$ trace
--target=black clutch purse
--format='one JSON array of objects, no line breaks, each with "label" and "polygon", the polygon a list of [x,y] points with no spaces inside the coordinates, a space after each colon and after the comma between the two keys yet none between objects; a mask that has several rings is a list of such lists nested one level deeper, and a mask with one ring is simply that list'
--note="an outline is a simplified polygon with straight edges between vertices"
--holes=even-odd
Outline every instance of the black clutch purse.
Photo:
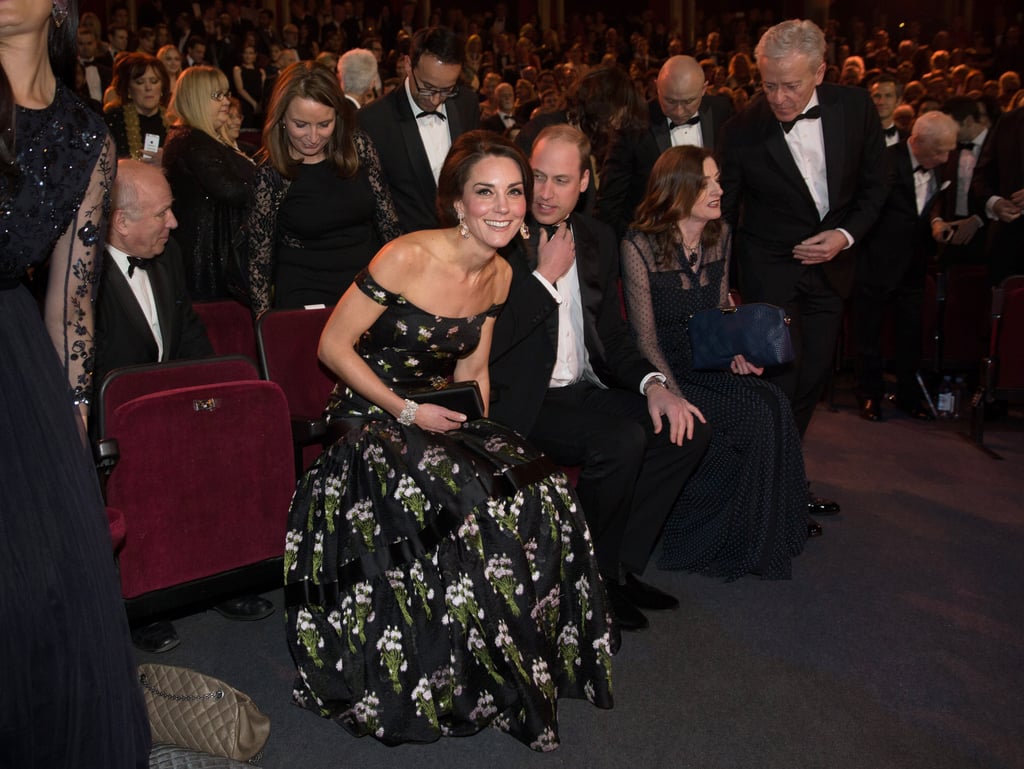
[{"label": "black clutch purse", "polygon": [[465,414],[468,421],[483,418],[484,414],[484,406],[479,388],[475,380],[448,383],[438,388],[431,387],[412,390],[406,393],[407,398],[419,404],[436,404],[450,410]]},{"label": "black clutch purse", "polygon": [[692,368],[696,370],[728,370],[735,355],[742,354],[749,363],[763,368],[791,362],[795,356],[789,330],[789,319],[782,308],[766,303],[752,303],[733,307],[713,308],[696,313],[687,322],[692,354]]}]

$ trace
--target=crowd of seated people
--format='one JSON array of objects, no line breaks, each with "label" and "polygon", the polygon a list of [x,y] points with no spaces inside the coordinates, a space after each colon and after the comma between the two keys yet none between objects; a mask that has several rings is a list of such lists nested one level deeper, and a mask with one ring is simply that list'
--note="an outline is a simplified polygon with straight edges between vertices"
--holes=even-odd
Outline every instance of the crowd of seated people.
[{"label": "crowd of seated people", "polygon": [[[604,582],[552,585],[551,626],[614,651],[617,629],[645,629],[648,611],[674,608],[679,602],[639,579],[662,532],[670,533],[660,565],[723,577],[789,578],[792,560],[822,528],[808,515],[839,513],[839,505],[809,493],[800,446],[830,363],[845,299],[856,294],[854,262],[880,211],[898,200],[916,234],[912,267],[884,284],[922,281],[920,267],[943,247],[947,258],[993,265],[993,276],[1021,272],[1024,186],[1020,173],[1023,49],[1012,23],[970,36],[956,25],[928,36],[914,23],[892,49],[888,31],[849,23],[774,25],[760,11],[708,22],[692,45],[649,13],[616,27],[601,14],[572,14],[562,30],[545,29],[534,19],[516,28],[500,3],[486,15],[451,10],[418,26],[413,2],[372,17],[348,1],[318,6],[293,2],[288,23],[232,5],[170,20],[143,4],[136,31],[118,14],[104,41],[91,24],[80,29],[81,96],[104,110],[133,184],[148,178],[133,162],[162,166],[173,193],[185,283],[191,299],[236,298],[254,311],[338,303],[321,344],[321,357],[342,379],[329,407],[342,436],[301,482],[291,516],[289,582],[327,579],[349,603],[321,616],[302,603],[289,607],[289,636],[302,676],[296,696],[311,708],[337,677],[322,671],[323,642],[331,632],[364,635],[357,604],[368,601],[407,635],[377,622],[374,646],[333,641],[329,661],[374,670],[416,710],[387,740],[430,739],[447,729],[474,732],[501,712],[452,721],[451,687],[471,681],[482,700],[494,696],[496,654],[527,693],[498,704],[536,721],[499,723],[538,750],[558,744],[546,726],[557,695],[512,663],[519,640],[544,670],[555,660],[531,630],[517,639],[523,575],[530,575],[541,532],[562,526],[566,546],[582,551],[575,576]],[[498,561],[465,571],[466,580],[492,584],[498,598],[485,612],[493,628],[466,621],[457,647],[476,661],[457,673],[416,661],[421,680],[410,680],[379,649],[390,644],[402,655],[440,603],[412,596],[462,589],[430,571],[430,558],[404,557],[361,581],[336,562],[324,571],[323,536],[345,553],[377,547],[382,522],[372,516],[392,507],[421,525],[463,489],[458,467],[531,456],[534,446],[580,474],[575,492],[547,467],[521,521],[478,529],[431,522],[469,561],[506,526],[522,541]],[[799,370],[814,370],[805,387],[798,373],[767,371],[737,356],[727,371],[693,372],[680,315],[729,303],[738,265],[746,298],[783,304],[792,293]],[[486,414],[524,435],[483,431],[478,446],[457,412],[418,405],[405,392],[433,375],[480,381]],[[765,174],[765,152],[790,151],[811,192],[793,204]],[[305,522],[336,508],[338,487],[353,511],[342,536],[326,518],[318,538],[303,540]],[[346,707],[319,709],[365,734],[373,702],[340,700]],[[840,151],[829,126],[839,103],[858,136]],[[795,66],[802,81],[793,105],[778,90]],[[493,494],[491,514],[512,520],[522,509]],[[586,663],[604,706],[601,654]],[[811,225],[797,211],[776,234],[779,205],[806,209]],[[881,420],[876,387],[862,405],[862,417]],[[608,617],[576,617],[575,600],[594,603]],[[831,190],[833,163],[840,166],[850,189]],[[775,149],[757,141],[767,124],[781,139]],[[914,397],[905,393],[904,412],[927,419]],[[343,483],[358,474],[367,481],[358,496]],[[791,269],[771,271],[780,244]],[[810,310],[816,300],[828,303],[828,324]],[[374,579],[388,587],[375,597],[361,592]],[[418,549],[455,557],[432,540]],[[436,706],[414,696],[429,684]],[[395,446],[409,446],[418,467]]]}]

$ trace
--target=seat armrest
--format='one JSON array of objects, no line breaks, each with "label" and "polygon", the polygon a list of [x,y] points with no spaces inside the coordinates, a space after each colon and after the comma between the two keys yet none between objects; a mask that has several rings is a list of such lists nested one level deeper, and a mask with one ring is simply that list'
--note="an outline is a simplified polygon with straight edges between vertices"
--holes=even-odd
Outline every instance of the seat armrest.
[{"label": "seat armrest", "polygon": [[292,416],[291,420],[293,440],[297,446],[306,446],[324,442],[327,434],[327,423],[323,417],[315,417],[317,418]]},{"label": "seat armrest", "polygon": [[118,441],[113,438],[105,438],[97,440],[93,444],[93,449],[94,461],[98,471],[102,474],[109,475],[117,463],[120,458]]}]

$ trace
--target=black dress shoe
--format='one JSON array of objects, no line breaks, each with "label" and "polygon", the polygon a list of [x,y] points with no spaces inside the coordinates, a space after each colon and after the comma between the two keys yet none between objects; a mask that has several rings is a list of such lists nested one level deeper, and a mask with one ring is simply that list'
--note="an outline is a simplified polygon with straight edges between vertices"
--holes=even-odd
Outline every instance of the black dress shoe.
[{"label": "black dress shoe", "polygon": [[808,537],[817,537],[822,535],[823,530],[820,524],[816,521],[808,517]]},{"label": "black dress shoe", "polygon": [[226,618],[234,620],[249,621],[260,620],[274,613],[274,606],[270,601],[255,595],[250,595],[229,599],[214,606],[214,610]]},{"label": "black dress shoe", "polygon": [[895,403],[898,408],[912,418],[924,421],[934,421],[935,416],[924,402],[902,399],[897,399]]},{"label": "black dress shoe", "polygon": [[873,422],[878,422],[882,421],[881,405],[878,399],[871,398],[867,398],[862,400],[860,407],[860,415],[862,419]]},{"label": "black dress shoe", "polygon": [[172,623],[168,621],[157,621],[131,631],[131,636],[134,646],[141,651],[154,654],[167,652],[175,648],[180,644],[180,640]]},{"label": "black dress shoe", "polygon": [[841,508],[839,504],[833,500],[819,497],[813,495],[809,498],[808,505],[808,513],[816,515],[833,515],[841,512]]},{"label": "black dress shoe", "polygon": [[606,580],[605,587],[615,622],[621,631],[636,631],[645,629],[650,626],[647,618],[630,600],[624,593],[624,586]]},{"label": "black dress shoe", "polygon": [[656,611],[676,609],[680,606],[678,599],[648,584],[641,581],[631,573],[626,573],[624,585],[621,586],[625,595],[636,608]]}]

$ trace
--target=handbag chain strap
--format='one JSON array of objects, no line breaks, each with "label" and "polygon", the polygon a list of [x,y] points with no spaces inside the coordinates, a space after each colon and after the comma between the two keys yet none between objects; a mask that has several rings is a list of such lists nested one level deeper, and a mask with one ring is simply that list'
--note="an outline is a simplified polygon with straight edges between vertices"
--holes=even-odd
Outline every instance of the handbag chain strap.
[{"label": "handbag chain strap", "polygon": [[190,701],[219,700],[223,698],[225,693],[220,689],[203,694],[189,695],[165,692],[158,689],[148,682],[146,673],[140,673],[139,678],[141,685],[150,692],[157,696],[174,701]]}]

